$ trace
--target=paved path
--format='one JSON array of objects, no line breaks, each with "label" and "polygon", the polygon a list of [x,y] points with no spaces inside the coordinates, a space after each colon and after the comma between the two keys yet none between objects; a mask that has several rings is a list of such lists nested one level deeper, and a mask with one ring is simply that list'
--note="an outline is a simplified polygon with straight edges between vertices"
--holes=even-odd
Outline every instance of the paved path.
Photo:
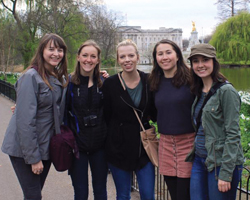
[{"label": "paved path", "polygon": [[[43,191],[43,200],[73,200],[73,190],[70,177],[67,174],[67,172],[56,172],[53,166],[52,166],[46,181]],[[22,192],[10,162],[8,156],[0,151],[0,200],[22,200]],[[0,95],[0,147],[2,144],[3,138],[10,119],[12,114],[10,108],[14,103],[10,101],[6,98]],[[108,200],[116,200],[116,193],[114,184],[110,173],[108,176],[108,184],[107,188],[108,192]],[[137,192],[132,192],[131,197],[132,200],[138,200],[139,196]],[[89,200],[93,200],[93,194],[91,185],[90,181],[89,193],[90,195]]]}]

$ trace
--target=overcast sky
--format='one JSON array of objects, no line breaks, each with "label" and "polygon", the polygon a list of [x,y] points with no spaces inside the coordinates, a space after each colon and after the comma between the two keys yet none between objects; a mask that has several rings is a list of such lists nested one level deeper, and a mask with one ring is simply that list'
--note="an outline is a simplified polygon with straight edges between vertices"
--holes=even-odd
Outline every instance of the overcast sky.
[{"label": "overcast sky", "polygon": [[195,22],[199,37],[208,35],[214,30],[219,21],[217,17],[217,5],[215,5],[216,0],[104,0],[106,4],[108,9],[113,10],[120,13],[125,16],[127,20],[125,25],[132,26],[140,26],[144,29],[158,29],[159,27],[174,28],[181,28],[183,32],[183,40],[184,38],[188,39],[192,30],[192,21]]}]

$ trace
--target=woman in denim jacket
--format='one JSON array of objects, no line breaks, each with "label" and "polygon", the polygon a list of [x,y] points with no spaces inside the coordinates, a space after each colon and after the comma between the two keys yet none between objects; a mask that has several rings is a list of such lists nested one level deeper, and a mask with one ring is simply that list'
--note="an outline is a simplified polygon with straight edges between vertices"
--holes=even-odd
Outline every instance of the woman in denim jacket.
[{"label": "woman in denim jacket", "polygon": [[[196,136],[194,148],[187,158],[187,161],[193,161],[193,165],[191,175],[191,181],[190,188],[191,200],[232,200],[236,198],[237,186],[241,177],[242,165],[244,161],[241,140],[239,122],[240,102],[240,98],[234,87],[230,84],[223,84],[210,98],[202,109],[202,105],[207,94],[214,85],[219,83],[225,83],[226,79],[219,71],[220,66],[216,58],[216,52],[214,47],[208,44],[199,44],[192,47],[189,58],[191,63],[193,78],[193,84],[191,87],[192,92],[197,96],[192,107],[192,116],[195,126],[197,135]],[[199,115],[200,110],[202,110],[202,114]]]}]

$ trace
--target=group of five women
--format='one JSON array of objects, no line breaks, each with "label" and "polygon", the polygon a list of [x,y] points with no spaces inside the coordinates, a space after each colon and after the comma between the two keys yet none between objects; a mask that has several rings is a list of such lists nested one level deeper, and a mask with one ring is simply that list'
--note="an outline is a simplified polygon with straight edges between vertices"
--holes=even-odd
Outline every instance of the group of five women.
[{"label": "group of five women", "polygon": [[[193,47],[189,58],[191,65],[191,70],[184,62],[180,48],[172,41],[165,39],[158,42],[155,46],[153,52],[153,69],[149,75],[137,69],[139,54],[136,44],[130,40],[126,40],[118,44],[116,51],[118,63],[123,70],[119,73],[108,78],[108,73],[100,71],[101,51],[99,47],[94,41],[90,40],[83,43],[78,50],[76,67],[73,73],[68,76],[67,71],[66,46],[62,38],[55,34],[46,34],[41,40],[36,53],[29,68],[20,78],[15,85],[17,93],[16,108],[6,132],[1,151],[8,154],[23,191],[24,199],[32,199],[37,200],[42,198],[41,192],[51,164],[48,149],[50,139],[54,133],[54,121],[53,106],[57,106],[56,113],[61,123],[63,118],[74,133],[80,153],[80,159],[75,158],[72,166],[69,171],[75,195],[75,200],[88,200],[88,165],[90,165],[94,196],[95,200],[107,200],[107,194],[106,185],[108,168],[111,172],[115,183],[118,200],[130,200],[131,182],[132,171],[136,173],[141,200],[155,200],[155,168],[149,159],[140,139],[140,125],[133,110],[139,115],[145,128],[150,128],[149,120],[157,121],[160,136],[159,149],[159,169],[169,189],[172,200],[205,200],[209,199],[228,200],[235,199],[237,186],[241,175],[243,156],[240,140],[239,118],[240,98],[232,85],[227,83],[225,77],[219,73],[219,65],[214,47],[208,44],[198,44]],[[223,83],[207,102],[203,104],[211,88],[218,83]],[[125,90],[121,83],[125,84]]]}]

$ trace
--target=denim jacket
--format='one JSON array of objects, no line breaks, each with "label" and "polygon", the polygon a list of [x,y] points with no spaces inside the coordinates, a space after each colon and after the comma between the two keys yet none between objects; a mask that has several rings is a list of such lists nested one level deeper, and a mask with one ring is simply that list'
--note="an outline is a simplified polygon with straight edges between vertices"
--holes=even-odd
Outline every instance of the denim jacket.
[{"label": "denim jacket", "polygon": [[[241,101],[239,96],[237,92],[231,84],[226,84],[219,88],[216,92],[208,101],[204,107],[203,110],[201,119],[204,130],[205,136],[205,147],[207,151],[206,165],[209,172],[218,166],[221,166],[220,171],[218,178],[225,181],[232,182],[232,175],[236,165],[240,165],[243,164],[244,160],[243,152],[241,144],[241,136],[239,124],[240,108]],[[186,159],[186,161],[193,161],[195,150],[194,148],[189,154]],[[197,96],[192,106],[192,117],[193,117],[195,105],[196,105],[198,99]],[[216,176],[217,176],[216,170],[215,172]]]}]

